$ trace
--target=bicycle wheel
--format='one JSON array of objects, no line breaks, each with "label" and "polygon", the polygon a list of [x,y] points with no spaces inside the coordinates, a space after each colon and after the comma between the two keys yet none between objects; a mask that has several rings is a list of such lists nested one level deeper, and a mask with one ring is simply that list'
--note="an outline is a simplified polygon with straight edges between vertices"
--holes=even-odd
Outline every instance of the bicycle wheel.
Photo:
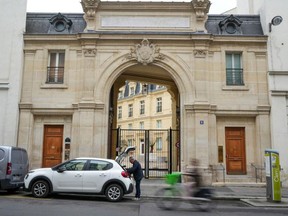
[{"label": "bicycle wheel", "polygon": [[[194,204],[198,210],[199,209],[201,211],[210,211],[214,208],[213,195],[213,191],[209,189],[203,188],[204,189],[200,189],[195,195],[196,198],[199,197],[199,200],[196,200],[194,203]],[[203,198],[203,200],[200,199]]]},{"label": "bicycle wheel", "polygon": [[159,190],[158,190],[155,195],[157,197],[156,200],[156,204],[159,208],[167,210],[170,210],[178,208],[181,203],[177,198],[179,199],[181,195],[179,191],[173,188],[163,188]]}]

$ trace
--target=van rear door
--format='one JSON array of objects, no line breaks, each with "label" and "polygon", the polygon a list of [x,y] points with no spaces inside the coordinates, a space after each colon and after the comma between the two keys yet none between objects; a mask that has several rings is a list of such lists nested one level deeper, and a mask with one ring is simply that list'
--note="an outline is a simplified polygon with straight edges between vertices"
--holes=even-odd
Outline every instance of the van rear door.
[{"label": "van rear door", "polygon": [[4,180],[6,177],[6,173],[8,158],[8,154],[7,156],[6,149],[1,147],[0,148],[0,180]]},{"label": "van rear door", "polygon": [[24,181],[24,178],[28,171],[29,167],[29,165],[27,153],[25,149],[19,148],[14,148],[14,147],[12,148],[11,157],[12,170],[11,177],[12,175],[11,183],[22,182]]}]

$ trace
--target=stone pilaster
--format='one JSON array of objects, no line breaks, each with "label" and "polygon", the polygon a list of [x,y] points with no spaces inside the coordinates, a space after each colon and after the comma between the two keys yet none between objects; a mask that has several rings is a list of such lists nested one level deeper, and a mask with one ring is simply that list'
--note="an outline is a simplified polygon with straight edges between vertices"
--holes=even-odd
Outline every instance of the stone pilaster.
[{"label": "stone pilaster", "polygon": [[82,47],[84,56],[83,57],[83,69],[84,67],[83,74],[83,88],[82,101],[94,101],[94,96],[95,80],[96,66],[95,68],[96,48],[96,44],[94,43],[85,43]]}]

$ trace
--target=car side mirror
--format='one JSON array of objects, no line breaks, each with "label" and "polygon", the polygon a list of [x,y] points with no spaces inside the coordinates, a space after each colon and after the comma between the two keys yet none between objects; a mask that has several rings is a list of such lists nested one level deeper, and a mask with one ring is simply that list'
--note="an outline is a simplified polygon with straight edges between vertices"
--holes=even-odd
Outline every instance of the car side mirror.
[{"label": "car side mirror", "polygon": [[67,170],[66,169],[65,167],[61,167],[59,168],[58,168],[57,172],[61,173]]}]

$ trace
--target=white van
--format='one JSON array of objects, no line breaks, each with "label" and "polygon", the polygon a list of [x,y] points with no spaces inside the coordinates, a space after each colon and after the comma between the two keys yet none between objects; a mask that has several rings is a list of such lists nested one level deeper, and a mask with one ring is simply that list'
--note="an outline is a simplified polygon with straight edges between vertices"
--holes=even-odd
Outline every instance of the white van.
[{"label": "white van", "polygon": [[27,153],[25,149],[16,147],[8,146],[0,146],[0,189],[2,190],[13,191],[19,190],[20,187],[24,186],[24,178],[27,173],[29,169],[29,164],[28,157]]}]

